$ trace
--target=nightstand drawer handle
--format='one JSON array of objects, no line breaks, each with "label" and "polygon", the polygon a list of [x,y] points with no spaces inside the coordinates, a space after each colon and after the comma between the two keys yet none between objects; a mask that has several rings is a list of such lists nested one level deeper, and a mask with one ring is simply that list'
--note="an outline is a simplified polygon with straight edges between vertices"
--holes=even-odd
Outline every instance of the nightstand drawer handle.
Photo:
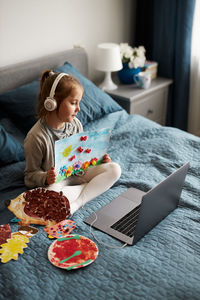
[{"label": "nightstand drawer handle", "polygon": [[148,108],[147,115],[153,114],[153,110],[149,109]]}]

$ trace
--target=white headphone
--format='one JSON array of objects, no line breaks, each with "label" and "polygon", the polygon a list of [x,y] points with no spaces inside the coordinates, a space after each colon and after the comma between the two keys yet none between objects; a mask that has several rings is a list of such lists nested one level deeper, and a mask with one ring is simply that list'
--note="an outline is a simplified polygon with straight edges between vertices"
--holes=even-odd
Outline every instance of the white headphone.
[{"label": "white headphone", "polygon": [[57,86],[61,78],[66,75],[68,76],[68,74],[64,73],[60,73],[55,79],[51,88],[50,95],[46,98],[44,102],[44,106],[47,111],[52,111],[56,109],[57,107],[57,103],[54,97],[56,89]]}]

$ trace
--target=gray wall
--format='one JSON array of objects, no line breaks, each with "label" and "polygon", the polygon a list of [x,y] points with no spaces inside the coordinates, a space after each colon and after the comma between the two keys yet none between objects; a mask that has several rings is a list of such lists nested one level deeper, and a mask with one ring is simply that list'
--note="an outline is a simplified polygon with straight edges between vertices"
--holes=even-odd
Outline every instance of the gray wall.
[{"label": "gray wall", "polygon": [[27,60],[71,48],[75,45],[81,45],[85,47],[89,56],[89,77],[93,80],[98,80],[102,78],[103,74],[95,70],[94,65],[95,50],[98,43],[105,42],[116,42],[114,43],[126,42],[133,43],[134,40],[135,0],[39,0],[0,0],[0,67]]}]

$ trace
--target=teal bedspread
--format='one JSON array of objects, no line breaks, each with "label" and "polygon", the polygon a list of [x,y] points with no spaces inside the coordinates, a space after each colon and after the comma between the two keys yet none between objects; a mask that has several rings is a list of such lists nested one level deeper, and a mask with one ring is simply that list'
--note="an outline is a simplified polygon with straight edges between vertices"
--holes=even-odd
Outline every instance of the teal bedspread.
[{"label": "teal bedspread", "polygon": [[[39,233],[32,238],[24,252],[17,261],[11,261],[5,264],[0,264],[0,299],[24,300],[29,299],[47,299],[51,300],[68,299],[76,300],[89,299],[101,300],[106,299],[153,299],[200,299],[200,196],[200,182],[199,178],[200,168],[200,138],[174,128],[163,127],[138,115],[128,115],[124,110],[106,115],[100,119],[87,124],[84,129],[89,130],[108,127],[113,128],[108,152],[113,160],[119,163],[122,169],[122,174],[120,179],[112,188],[77,211],[71,219],[78,223],[74,232],[88,237],[97,243],[99,250],[99,255],[96,261],[87,267],[71,271],[66,271],[55,267],[48,261],[47,252],[52,241],[47,238],[42,226],[38,226]],[[165,178],[176,169],[188,161],[190,162],[190,166],[181,196],[179,207],[160,223],[134,246],[127,246],[123,248],[114,248],[106,247],[103,243],[116,247],[124,245],[119,241],[85,224],[83,220],[93,212],[109,202],[129,187],[134,187],[147,191]],[[24,190],[23,179],[24,162],[18,162],[11,166],[1,167],[0,173],[1,205],[1,213],[6,217],[10,216],[2,201],[16,196]],[[11,224],[12,231],[17,231],[17,224]],[[97,238],[101,243],[97,242],[91,233],[91,229]]]}]

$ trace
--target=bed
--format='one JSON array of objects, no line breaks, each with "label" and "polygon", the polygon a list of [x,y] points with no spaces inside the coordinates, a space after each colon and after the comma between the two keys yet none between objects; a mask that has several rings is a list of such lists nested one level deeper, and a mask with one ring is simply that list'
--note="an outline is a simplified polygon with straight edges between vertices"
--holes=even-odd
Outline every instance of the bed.
[{"label": "bed", "polygon": [[[48,261],[47,252],[52,242],[44,231],[42,226],[35,225],[39,231],[30,241],[18,259],[0,264],[0,299],[50,299],[177,299],[199,299],[200,291],[200,202],[199,195],[200,189],[199,172],[200,138],[178,129],[162,126],[139,115],[129,115],[105,93],[98,89],[88,78],[88,59],[85,50],[81,48],[76,48],[0,69],[0,131],[0,220],[1,224],[10,224],[12,232],[18,231],[18,224],[9,222],[14,216],[5,205],[5,200],[12,199],[28,189],[24,185],[23,173],[25,165],[23,146],[24,137],[35,121],[36,100],[39,86],[39,78],[42,71],[49,68],[62,72],[70,73],[78,77],[86,89],[81,105],[79,116],[85,131],[109,127],[112,131],[108,152],[112,160],[120,164],[122,171],[122,175],[112,188],[87,204],[73,215],[71,219],[77,223],[74,233],[88,237],[97,244],[99,251],[98,258],[89,266],[75,270],[67,271],[54,266]],[[134,187],[146,192],[160,182],[179,167],[189,161],[190,165],[181,196],[179,206],[135,245],[120,248],[123,244],[119,241],[84,223],[84,219],[130,187]]]}]

